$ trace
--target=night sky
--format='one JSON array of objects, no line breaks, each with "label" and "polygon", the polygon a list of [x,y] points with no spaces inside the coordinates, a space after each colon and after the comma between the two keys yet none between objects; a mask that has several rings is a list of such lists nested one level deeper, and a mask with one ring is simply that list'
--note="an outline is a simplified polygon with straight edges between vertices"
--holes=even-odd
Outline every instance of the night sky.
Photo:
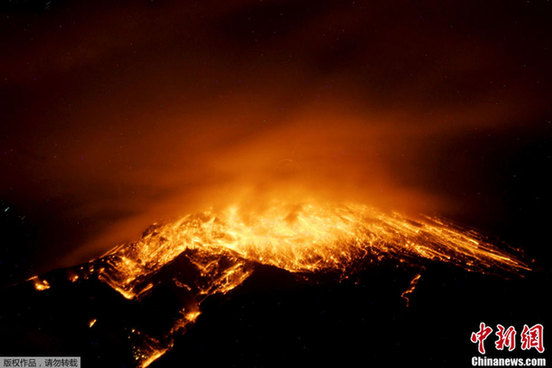
[{"label": "night sky", "polygon": [[246,190],[251,201],[277,187],[302,186],[335,198],[356,199],[385,208],[442,215],[480,230],[525,251],[541,267],[547,267],[550,214],[552,111],[552,3],[545,1],[294,1],[54,1],[12,0],[0,4],[0,192],[3,239],[1,245],[2,283],[54,268],[77,264],[100,254],[120,242],[135,239],[151,223],[229,200],[237,190]]}]

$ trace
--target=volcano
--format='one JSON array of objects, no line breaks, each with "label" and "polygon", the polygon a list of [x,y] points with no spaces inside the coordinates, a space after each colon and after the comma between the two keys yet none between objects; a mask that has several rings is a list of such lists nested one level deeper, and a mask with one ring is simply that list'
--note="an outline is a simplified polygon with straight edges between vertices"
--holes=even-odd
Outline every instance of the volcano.
[{"label": "volcano", "polygon": [[[545,281],[514,253],[490,244],[483,235],[437,218],[410,219],[397,213],[386,213],[359,204],[278,203],[261,210],[249,211],[234,205],[218,212],[208,210],[167,223],[151,225],[138,241],[120,245],[98,258],[79,266],[51,271],[5,289],[0,322],[3,339],[2,348],[15,354],[82,356],[84,366],[170,367],[186,362],[232,365],[236,366],[317,365],[352,363],[362,354],[367,361],[390,364],[410,362],[453,366],[454,356],[469,346],[467,326],[462,321],[472,321],[475,304],[480,315],[482,304],[492,313],[493,306],[505,302],[496,296],[506,289],[524,297]],[[443,339],[445,327],[466,333]],[[440,353],[427,360],[423,350],[440,348]],[[430,342],[415,336],[429,337],[433,334],[439,335]]]},{"label": "volcano", "polygon": [[497,358],[545,360],[549,354],[551,251],[552,165],[552,8],[549,1],[385,1],[279,0],[193,1],[13,0],[0,2],[0,98],[0,368],[13,364],[9,357],[80,358],[83,367],[145,368],[180,367],[453,367],[480,366]]}]

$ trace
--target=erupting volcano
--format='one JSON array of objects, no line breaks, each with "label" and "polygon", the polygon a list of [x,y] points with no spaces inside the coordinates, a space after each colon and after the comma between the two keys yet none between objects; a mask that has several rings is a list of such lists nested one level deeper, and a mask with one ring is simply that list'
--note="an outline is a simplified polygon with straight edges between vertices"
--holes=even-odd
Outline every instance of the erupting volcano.
[{"label": "erupting volcano", "polygon": [[[301,368],[376,367],[466,367],[480,351],[470,338],[479,326],[540,326],[550,328],[551,191],[552,145],[552,21],[550,1],[346,1],[324,0],[95,1],[12,0],[0,5],[0,71],[0,276],[0,368],[18,358],[37,357],[82,358],[82,367],[172,368],[177,367]],[[495,349],[492,345],[490,333],[485,357],[535,358],[540,351]]]},{"label": "erupting volcano", "polygon": [[[96,278],[108,284],[126,298],[141,301],[161,283],[160,274],[169,272],[174,286],[187,296],[171,326],[154,337],[147,332],[132,329],[132,335],[137,336],[134,348],[134,358],[139,366],[145,367],[159,357],[173,345],[174,335],[183,331],[186,325],[196,320],[200,313],[200,303],[212,294],[230,292],[250,276],[257,263],[272,266],[307,277],[318,272],[336,272],[343,278],[348,278],[357,269],[386,260],[421,268],[428,262],[440,262],[462,267],[469,271],[484,273],[517,273],[530,268],[514,256],[487,242],[481,234],[460,227],[441,219],[429,217],[410,219],[398,213],[386,213],[362,204],[352,203],[339,204],[316,201],[308,201],[301,203],[288,203],[284,201],[272,201],[261,209],[250,211],[237,205],[230,206],[218,212],[211,210],[185,216],[173,222],[152,225],[138,241],[118,246],[103,256],[81,267],[68,276],[71,282],[82,278]],[[34,277],[32,281],[39,292],[51,287],[47,279]],[[403,293],[403,297],[413,292],[420,274],[413,279],[409,288]],[[166,268],[177,260],[181,268]]]}]

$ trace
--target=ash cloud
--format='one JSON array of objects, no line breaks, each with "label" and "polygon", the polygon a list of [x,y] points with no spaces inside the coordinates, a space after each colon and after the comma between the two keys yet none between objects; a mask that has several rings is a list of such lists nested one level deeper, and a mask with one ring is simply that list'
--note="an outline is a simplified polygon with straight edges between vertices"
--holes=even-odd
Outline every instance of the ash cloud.
[{"label": "ash cloud", "polygon": [[[3,10],[1,39],[9,51],[0,58],[0,68],[5,71],[0,86],[0,95],[6,103],[0,114],[1,169],[4,174],[0,193],[36,222],[40,239],[35,256],[37,267],[47,268],[77,263],[102,253],[118,242],[135,239],[150,223],[236,198],[252,201],[270,195],[301,195],[302,190],[334,198],[361,200],[385,208],[415,212],[430,211],[439,212],[455,203],[446,184],[436,185],[441,179],[435,165],[448,141],[477,132],[498,132],[532,126],[547,111],[550,94],[549,18],[549,6],[491,2],[482,7],[478,2],[407,2],[400,6],[364,2],[302,1],[211,1],[194,4],[178,2],[83,2],[76,4],[58,2],[47,11]],[[483,174],[472,169],[478,153],[474,146],[466,162],[450,182]]]}]

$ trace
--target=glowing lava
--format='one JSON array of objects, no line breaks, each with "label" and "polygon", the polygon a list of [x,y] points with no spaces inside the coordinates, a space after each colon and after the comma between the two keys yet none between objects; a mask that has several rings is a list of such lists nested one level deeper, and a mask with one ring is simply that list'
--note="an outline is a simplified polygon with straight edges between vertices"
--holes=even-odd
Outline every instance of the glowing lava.
[{"label": "glowing lava", "polygon": [[224,293],[243,281],[247,272],[243,270],[243,262],[251,261],[274,266],[293,272],[312,272],[330,270],[346,271],[354,263],[362,259],[366,262],[372,262],[388,258],[413,262],[424,260],[440,261],[462,266],[468,270],[484,272],[496,269],[511,271],[528,268],[523,263],[485,241],[481,235],[473,231],[464,231],[440,219],[427,217],[413,221],[396,213],[387,214],[363,205],[353,204],[337,205],[293,204],[274,203],[263,210],[248,213],[233,205],[218,213],[209,211],[187,216],[169,224],[152,226],[139,241],[117,247],[104,256],[112,267],[102,273],[104,280],[128,299],[137,298],[153,286],[140,284],[140,280],[149,274],[154,273],[186,250],[198,251],[193,263],[206,275],[212,274],[212,261],[205,262],[204,256],[223,255],[236,258],[236,262],[227,268],[221,277],[228,281],[208,287]]},{"label": "glowing lava", "polygon": [[41,279],[37,276],[33,276],[27,281],[32,281],[33,283],[34,288],[38,291],[41,291],[46,290],[50,288],[50,285],[47,280]]},{"label": "glowing lava", "polygon": [[[345,278],[356,269],[387,260],[422,269],[430,262],[441,262],[461,267],[468,271],[487,273],[518,273],[529,268],[520,260],[486,241],[484,237],[475,231],[464,229],[438,218],[423,217],[414,220],[397,213],[386,213],[358,203],[336,204],[311,200],[301,203],[274,201],[259,209],[253,210],[237,205],[229,206],[219,211],[213,209],[185,216],[174,222],[152,225],[138,241],[121,245],[74,271],[68,273],[69,282],[75,282],[81,278],[96,278],[106,283],[128,300],[139,301],[156,291],[156,286],[169,279],[174,289],[180,296],[180,304],[170,308],[176,312],[170,325],[151,331],[133,328],[128,337],[133,345],[133,356],[138,366],[146,367],[171,348],[176,335],[184,332],[188,324],[195,322],[200,314],[200,304],[210,295],[227,293],[241,284],[250,276],[258,263],[305,275],[321,272],[336,272]],[[407,303],[422,274],[417,274],[402,295]],[[33,277],[30,281],[38,291],[51,287],[47,280]],[[94,319],[88,323],[90,328],[96,323]]]},{"label": "glowing lava", "polygon": [[[368,264],[388,259],[412,265],[430,261],[443,262],[462,267],[467,270],[485,273],[498,271],[515,272],[529,269],[525,264],[486,241],[483,236],[473,231],[463,229],[437,218],[409,219],[397,213],[388,214],[364,205],[350,203],[337,205],[312,202],[297,204],[274,202],[260,210],[248,211],[238,206],[230,206],[219,212],[211,210],[187,216],[170,223],[151,226],[138,241],[116,247],[99,259],[101,266],[90,270],[126,298],[139,300],[155,288],[155,275],[178,257],[185,257],[195,269],[197,275],[193,282],[184,282],[175,277],[174,282],[177,287],[191,295],[193,301],[181,310],[181,315],[164,337],[155,338],[139,331],[134,331],[140,338],[135,350],[135,358],[139,366],[146,367],[172,347],[174,334],[185,329],[186,325],[195,321],[200,314],[199,305],[207,297],[216,293],[226,293],[242,283],[252,273],[255,263],[270,265],[292,272],[310,273],[324,271],[336,271],[346,276],[355,264]],[[406,298],[413,292],[421,275],[417,275],[402,296]]]}]

